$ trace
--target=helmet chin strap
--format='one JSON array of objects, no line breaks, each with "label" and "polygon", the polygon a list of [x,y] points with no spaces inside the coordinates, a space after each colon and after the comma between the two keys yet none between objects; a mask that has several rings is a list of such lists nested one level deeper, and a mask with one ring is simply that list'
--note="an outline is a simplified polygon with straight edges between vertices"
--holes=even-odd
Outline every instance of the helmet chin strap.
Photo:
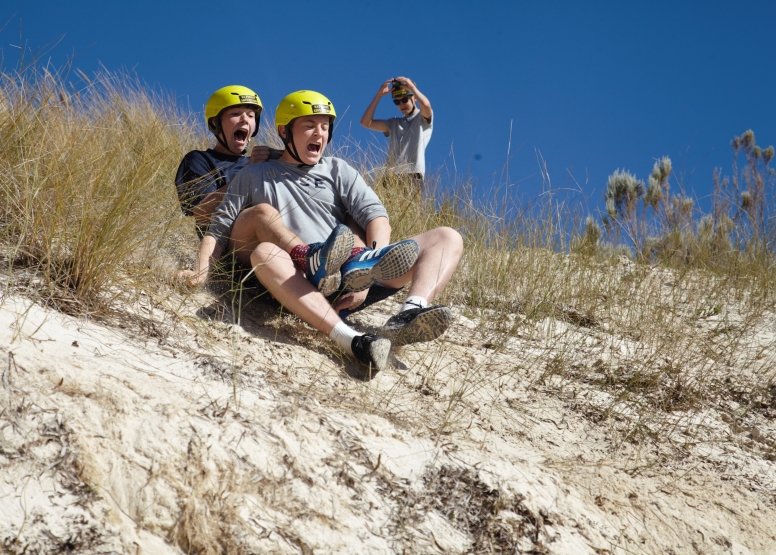
[{"label": "helmet chin strap", "polygon": [[306,167],[312,167],[315,165],[305,163],[301,160],[298,154],[293,138],[292,128],[293,120],[287,124],[285,130],[285,136],[282,138],[286,149],[292,157],[300,164],[297,166],[301,168]]},{"label": "helmet chin strap", "polygon": [[219,144],[223,147],[229,152],[234,155],[245,155],[247,152],[247,145],[239,154],[234,152],[229,146],[225,140],[225,136],[222,128],[219,115],[214,119],[216,120],[214,125],[215,129],[215,136]]}]

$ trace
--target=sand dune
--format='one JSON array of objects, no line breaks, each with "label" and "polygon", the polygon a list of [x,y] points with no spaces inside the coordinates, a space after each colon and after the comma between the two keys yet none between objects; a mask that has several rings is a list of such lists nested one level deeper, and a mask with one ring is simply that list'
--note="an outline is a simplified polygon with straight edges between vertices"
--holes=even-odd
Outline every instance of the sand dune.
[{"label": "sand dune", "polygon": [[[0,343],[3,359],[0,422],[0,535],[5,553],[449,553],[762,553],[776,553],[776,475],[773,458],[776,430],[771,416],[754,413],[741,423],[719,410],[669,414],[652,442],[632,442],[618,430],[636,408],[612,402],[612,394],[584,377],[609,360],[625,360],[639,351],[639,340],[612,330],[548,319],[533,324],[531,336],[518,333],[496,344],[457,306],[455,326],[439,342],[397,350],[393,369],[364,384],[348,376],[350,367],[324,339],[292,317],[279,315],[272,303],[253,303],[241,312],[238,326],[227,303],[202,292],[179,303],[176,316],[165,304],[143,297],[99,321],[70,317],[14,294],[4,297],[0,311]],[[747,340],[773,358],[775,319],[761,324]],[[389,300],[353,318],[363,328],[378,326],[396,306]],[[571,371],[561,374],[548,371],[559,357]],[[695,419],[693,436],[687,434],[686,418]]]}]

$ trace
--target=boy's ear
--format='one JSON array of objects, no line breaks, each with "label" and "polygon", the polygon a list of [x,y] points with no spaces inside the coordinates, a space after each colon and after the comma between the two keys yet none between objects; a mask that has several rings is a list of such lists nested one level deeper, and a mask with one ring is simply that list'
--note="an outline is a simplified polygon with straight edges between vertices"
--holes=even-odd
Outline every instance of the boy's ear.
[{"label": "boy's ear", "polygon": [[282,125],[278,126],[278,131],[281,137],[281,138],[285,139],[286,137],[286,130],[287,126],[285,125]]}]

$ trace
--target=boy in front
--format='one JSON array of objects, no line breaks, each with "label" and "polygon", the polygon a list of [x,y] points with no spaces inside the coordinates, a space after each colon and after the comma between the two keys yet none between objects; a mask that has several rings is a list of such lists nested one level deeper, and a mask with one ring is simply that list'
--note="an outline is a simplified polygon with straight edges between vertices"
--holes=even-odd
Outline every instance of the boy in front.
[{"label": "boy in front", "polygon": [[[213,215],[210,227],[201,244],[197,269],[188,275],[193,285],[206,280],[210,260],[230,247],[240,261],[253,267],[259,280],[275,298],[301,319],[332,338],[343,350],[377,371],[385,368],[391,343],[398,345],[431,340],[443,334],[453,317],[448,307],[429,305],[452,277],[463,250],[462,237],[451,228],[438,228],[390,245],[390,225],[385,207],[356,171],[341,159],[322,156],[331,138],[335,111],[328,98],[312,91],[299,91],[283,98],[276,112],[276,126],[286,148],[279,160],[248,166],[235,177],[223,201]],[[400,288],[411,282],[409,294],[399,314],[390,318],[377,337],[363,335],[352,329],[338,317],[337,310],[359,306],[374,283],[393,288]],[[368,247],[362,245],[343,223],[348,213],[366,233]],[[335,281],[344,293],[332,306],[322,293],[321,282],[329,293]]]}]

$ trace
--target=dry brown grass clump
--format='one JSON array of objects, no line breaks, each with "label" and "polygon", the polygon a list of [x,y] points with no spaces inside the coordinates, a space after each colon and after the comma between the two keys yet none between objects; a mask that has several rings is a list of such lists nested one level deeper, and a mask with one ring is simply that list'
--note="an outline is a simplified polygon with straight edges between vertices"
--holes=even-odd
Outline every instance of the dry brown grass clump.
[{"label": "dry brown grass clump", "polygon": [[117,293],[115,286],[127,288],[142,282],[157,281],[163,252],[180,240],[181,223],[171,181],[180,158],[196,134],[172,101],[151,92],[128,76],[103,73],[90,80],[84,74],[79,87],[67,86],[66,76],[32,68],[21,72],[0,74],[0,219],[3,223],[0,234],[5,256],[14,267],[31,267],[50,298],[56,298],[61,308],[78,312],[106,307]]}]

